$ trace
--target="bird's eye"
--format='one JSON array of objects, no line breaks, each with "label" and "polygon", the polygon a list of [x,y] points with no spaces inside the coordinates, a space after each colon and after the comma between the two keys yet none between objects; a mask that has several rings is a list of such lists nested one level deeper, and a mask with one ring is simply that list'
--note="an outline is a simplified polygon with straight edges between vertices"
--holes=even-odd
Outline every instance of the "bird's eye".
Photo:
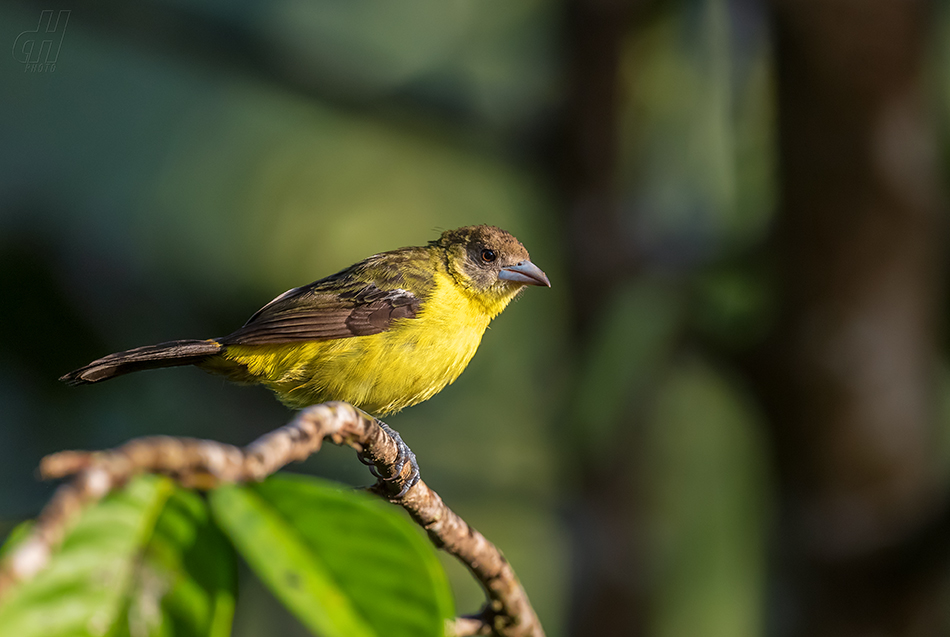
[{"label": "bird's eye", "polygon": [[481,253],[481,257],[483,261],[490,263],[495,261],[497,257],[496,253],[490,249],[484,249]]}]

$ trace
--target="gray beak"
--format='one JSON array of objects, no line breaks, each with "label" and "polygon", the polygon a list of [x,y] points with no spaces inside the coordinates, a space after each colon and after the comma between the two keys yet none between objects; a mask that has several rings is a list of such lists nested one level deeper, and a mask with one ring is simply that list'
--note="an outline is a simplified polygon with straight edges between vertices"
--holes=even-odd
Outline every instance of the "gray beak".
[{"label": "gray beak", "polygon": [[551,287],[550,281],[543,271],[535,265],[529,260],[525,260],[513,266],[504,267],[498,274],[499,279],[510,281],[524,285],[540,286]]}]

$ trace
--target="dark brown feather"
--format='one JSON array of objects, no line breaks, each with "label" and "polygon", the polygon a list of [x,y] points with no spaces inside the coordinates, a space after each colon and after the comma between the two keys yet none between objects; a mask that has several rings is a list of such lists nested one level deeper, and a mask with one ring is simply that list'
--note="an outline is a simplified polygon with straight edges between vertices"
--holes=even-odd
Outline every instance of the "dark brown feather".
[{"label": "dark brown feather", "polygon": [[376,334],[387,330],[395,319],[414,318],[421,308],[421,300],[410,292],[400,289],[385,291],[370,283],[358,290],[335,294],[315,291],[314,286],[292,290],[277,298],[257,313],[241,328],[218,341],[224,345],[244,345],[275,344],[306,341],[320,341]]},{"label": "dark brown feather", "polygon": [[133,349],[108,355],[63,376],[59,379],[70,385],[90,384],[140,370],[196,364],[220,352],[220,346],[217,342],[206,340],[178,340]]}]

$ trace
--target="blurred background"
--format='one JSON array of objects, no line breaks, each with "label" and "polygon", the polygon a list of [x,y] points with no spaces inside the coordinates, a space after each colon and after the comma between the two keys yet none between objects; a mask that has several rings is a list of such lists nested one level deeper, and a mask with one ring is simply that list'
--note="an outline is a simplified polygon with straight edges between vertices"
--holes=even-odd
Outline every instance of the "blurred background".
[{"label": "blurred background", "polygon": [[[66,448],[106,448],[144,434],[189,435],[245,444],[291,417],[264,389],[233,386],[193,369],[164,370],[73,390],[56,377],[106,353],[171,339],[225,335],[276,294],[336,271],[372,253],[434,239],[441,230],[477,223],[497,224],[519,237],[554,283],[551,290],[531,289],[493,324],[468,371],[441,395],[388,420],[416,452],[427,483],[506,553],[522,579],[549,636],[917,636],[950,634],[950,416],[945,191],[950,134],[950,6],[921,0],[479,0],[156,0],[84,3],[1,0],[0,19],[0,534],[37,513],[53,489],[33,476],[42,455]],[[234,636],[306,634],[245,571]],[[358,485],[371,479],[349,450],[331,449],[293,468]],[[461,613],[477,611],[482,595],[464,569],[446,560]]]}]

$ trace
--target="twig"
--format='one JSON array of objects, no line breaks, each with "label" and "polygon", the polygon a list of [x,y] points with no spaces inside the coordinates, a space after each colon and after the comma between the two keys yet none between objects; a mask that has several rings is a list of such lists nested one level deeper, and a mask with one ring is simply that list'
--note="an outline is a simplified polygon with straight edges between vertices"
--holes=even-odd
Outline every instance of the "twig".
[{"label": "twig", "polygon": [[373,418],[346,403],[334,402],[311,407],[299,413],[290,423],[259,438],[243,449],[215,441],[158,436],[134,439],[114,450],[95,452],[65,451],[48,456],[41,461],[40,473],[46,480],[74,476],[70,482],[60,486],[37,520],[28,537],[0,563],[0,600],[11,585],[28,579],[44,568],[80,511],[141,473],[159,473],[171,476],[185,486],[208,489],[220,484],[262,480],[292,461],[302,461],[319,450],[324,440],[354,448],[383,475],[372,490],[406,509],[410,516],[425,529],[434,544],[458,558],[472,573],[485,589],[489,601],[478,616],[458,618],[447,625],[448,636],[496,635],[500,637],[544,637],[544,632],[510,564],[496,547],[446,506],[440,497],[421,480],[402,495],[398,495],[408,477],[408,464],[397,477],[394,469],[398,454],[396,442]]}]

